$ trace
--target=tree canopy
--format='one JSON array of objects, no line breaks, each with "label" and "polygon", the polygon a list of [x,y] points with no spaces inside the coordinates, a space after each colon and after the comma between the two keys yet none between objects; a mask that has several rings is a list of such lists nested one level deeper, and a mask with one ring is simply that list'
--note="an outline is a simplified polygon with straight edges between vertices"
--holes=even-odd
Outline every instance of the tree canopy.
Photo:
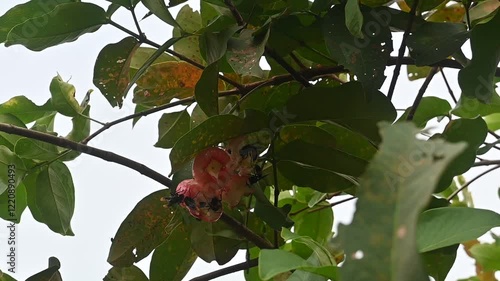
[{"label": "tree canopy", "polygon": [[[0,41],[5,47],[19,45],[38,53],[57,45],[71,46],[72,42],[107,25],[123,32],[124,39],[107,44],[96,57],[92,81],[98,91],[77,100],[75,87],[58,74],[50,82],[50,97],[40,106],[25,96],[13,96],[0,103],[0,218],[18,224],[25,209],[52,231],[68,237],[74,235],[71,224],[75,206],[75,189],[84,188],[73,182],[67,163],[84,153],[128,167],[165,186],[142,199],[123,220],[110,244],[107,260],[111,268],[103,280],[182,280],[197,258],[224,266],[241,250],[247,250],[247,261],[192,279],[208,280],[242,270],[246,280],[344,280],[397,281],[444,280],[454,262],[460,244],[475,262],[477,275],[466,280],[495,281],[494,272],[500,270],[500,239],[492,233],[495,243],[481,243],[476,239],[500,225],[500,215],[492,210],[475,207],[467,188],[477,179],[500,168],[500,159],[491,159],[492,151],[500,149],[500,98],[495,88],[500,79],[499,0],[359,0],[200,0],[200,11],[194,10],[182,0],[113,0],[94,3],[66,0],[33,0],[13,7],[0,17]],[[139,120],[161,111],[156,149],[170,149],[171,174],[164,175],[141,163],[86,143],[124,121],[140,127]],[[107,123],[91,118],[91,95],[102,94],[113,108],[121,108],[125,99],[133,99],[135,113]],[[152,42],[140,24],[154,16],[173,28],[173,34],[163,42]],[[333,232],[334,206],[356,199],[356,209],[352,222]],[[394,105],[394,96],[413,94],[397,87],[398,79],[409,79],[419,86],[412,105]],[[52,256],[47,269],[34,275],[27,280],[63,280],[58,268],[65,263]],[[435,75],[443,76],[451,101],[425,93]],[[117,9],[128,10],[136,28],[132,31],[112,18]],[[72,129],[66,136],[56,133],[55,116],[71,119]],[[152,254],[148,275],[134,265]],[[492,167],[467,181],[464,172],[486,166]],[[457,98],[447,79],[457,79],[461,93]],[[445,69],[459,69],[457,77],[446,77]],[[436,120],[447,125],[437,130],[427,124]],[[0,280],[13,280],[8,269],[0,273]],[[148,14],[136,14],[138,4],[147,7]],[[184,4],[175,17],[169,8]],[[176,106],[183,106],[183,110],[164,112]],[[403,64],[407,69],[406,75],[400,74]]]}]

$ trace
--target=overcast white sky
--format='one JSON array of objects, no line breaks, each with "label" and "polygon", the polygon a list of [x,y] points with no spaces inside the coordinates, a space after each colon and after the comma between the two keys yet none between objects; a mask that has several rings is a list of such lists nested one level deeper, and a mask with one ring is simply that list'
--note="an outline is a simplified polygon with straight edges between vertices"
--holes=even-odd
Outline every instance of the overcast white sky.
[{"label": "overcast white sky", "polygon": [[[12,277],[22,280],[46,268],[49,256],[56,256],[61,262],[62,266],[60,271],[64,280],[81,281],[102,279],[111,267],[106,261],[110,243],[123,219],[142,198],[156,190],[161,189],[161,185],[127,168],[89,156],[82,155],[75,161],[67,163],[72,173],[76,191],[76,208],[72,223],[75,237],[64,237],[49,230],[46,226],[35,221],[28,210],[24,212],[21,223],[18,227],[18,273]],[[75,42],[50,48],[40,53],[30,51],[18,45],[7,48],[0,46],[0,60],[2,67],[0,78],[0,104],[16,95],[25,95],[38,104],[44,103],[50,96],[48,88],[52,78],[58,73],[76,87],[78,100],[82,99],[89,88],[95,90],[91,97],[91,117],[104,122],[108,122],[133,113],[134,106],[129,95],[121,110],[113,109],[92,83],[94,62],[99,52],[105,45],[119,41],[127,35],[111,26],[103,26],[98,32],[84,35]],[[167,175],[170,171],[168,156],[169,151],[152,147],[157,138],[157,122],[162,113],[144,117],[132,131],[130,121],[113,127],[90,142],[89,145],[114,152],[142,163]],[[499,178],[498,174],[489,175],[474,183],[471,187],[477,207],[492,209],[500,213],[500,206],[497,193]],[[398,108],[409,107],[422,81],[409,83],[405,77],[405,67],[397,86],[394,100]],[[162,43],[171,36],[171,28],[151,16],[140,24],[150,39]],[[465,257],[462,250],[447,280],[456,280],[474,275],[473,261]],[[350,222],[354,203],[350,202],[334,208],[336,224]],[[217,263],[208,264],[198,259],[185,280],[218,269]],[[440,77],[436,76],[426,94],[448,99],[446,89]],[[2,226],[0,230],[0,268],[5,271],[6,229]],[[114,20],[127,26],[134,30],[130,15],[125,9],[121,9],[113,16]],[[70,130],[70,119],[59,117],[56,121],[56,129],[62,136]],[[5,0],[0,3],[0,14],[4,14],[9,8],[24,1]],[[456,80],[456,70],[447,72],[457,96],[460,92]],[[243,280],[242,274],[238,273],[217,280]],[[138,264],[147,275],[150,256]],[[230,264],[243,261],[244,253],[240,252]],[[138,14],[140,18],[146,13],[145,9],[139,3]],[[466,175],[470,178],[482,170],[478,169]],[[198,1],[189,1],[192,7],[198,8]],[[108,1],[93,1],[102,6],[106,6]],[[99,126],[94,123],[91,129],[96,130]],[[392,75],[392,67],[385,74]],[[499,153],[488,158],[499,158]],[[176,13],[180,7],[171,9]],[[394,46],[400,46],[397,39]]]}]

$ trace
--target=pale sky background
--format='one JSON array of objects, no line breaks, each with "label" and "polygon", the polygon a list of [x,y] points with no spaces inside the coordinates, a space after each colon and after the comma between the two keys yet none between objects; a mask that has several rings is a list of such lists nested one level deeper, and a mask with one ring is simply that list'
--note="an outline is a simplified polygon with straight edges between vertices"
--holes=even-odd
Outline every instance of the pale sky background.
[{"label": "pale sky background", "polygon": [[[28,209],[23,213],[21,224],[17,226],[18,236],[18,273],[12,276],[21,281],[46,268],[49,256],[56,256],[61,262],[61,273],[64,280],[78,281],[101,280],[111,267],[106,261],[112,237],[125,217],[143,197],[163,187],[154,181],[124,167],[82,154],[76,161],[66,162],[71,171],[75,185],[76,205],[72,223],[75,237],[65,237],[52,232],[43,224],[35,222]],[[50,97],[49,86],[51,79],[58,73],[77,88],[76,98],[81,101],[89,88],[95,90],[91,97],[91,117],[104,122],[108,122],[133,113],[134,108],[130,94],[121,110],[112,108],[92,83],[94,63],[100,50],[109,43],[116,43],[127,35],[111,26],[104,26],[95,33],[83,35],[76,42],[68,43],[47,49],[40,53],[30,51],[19,45],[6,48],[0,45],[0,62],[2,66],[0,73],[0,104],[17,95],[24,95],[40,105]],[[113,127],[91,141],[89,145],[114,152],[142,163],[157,171],[166,174],[170,172],[168,155],[169,151],[153,147],[157,139],[157,124],[162,112],[142,118],[133,130],[130,121]],[[500,179],[499,172],[493,172],[470,186],[477,207],[491,209],[500,213],[500,206],[497,192]],[[410,106],[423,80],[411,83],[405,78],[406,70],[404,66],[396,88],[394,101],[398,109]],[[161,44],[172,36],[172,28],[152,16],[140,23],[143,30],[149,38]],[[455,280],[475,275],[472,261],[461,250],[447,280]],[[350,202],[334,208],[335,228],[339,223],[350,223],[354,204]],[[219,268],[215,262],[208,264],[198,259],[184,280],[186,280]],[[450,100],[440,75],[436,75],[425,96],[438,96]],[[0,223],[0,269],[6,272],[5,256],[7,252],[5,240],[7,233],[4,223]],[[113,15],[113,20],[135,30],[129,11],[122,8]],[[70,129],[71,123],[69,118],[59,116],[56,122],[56,131],[64,136]],[[13,6],[24,1],[3,0],[0,4],[0,16]],[[460,92],[456,80],[457,71],[447,70],[447,75],[457,96]],[[150,256],[137,264],[148,276]],[[244,280],[241,272],[216,279],[221,280]],[[244,261],[244,252],[240,251],[236,258],[225,266]],[[388,68],[385,73],[389,76],[382,90],[386,93],[393,68]],[[485,169],[475,168],[465,176],[469,179]],[[140,3],[136,12],[140,18],[147,12]],[[90,1],[107,8],[108,1]],[[499,159],[500,153],[494,152],[487,159]],[[192,8],[198,9],[198,1],[188,1]],[[395,41],[395,49],[399,49],[399,36]],[[98,129],[100,125],[92,123],[92,131]],[[174,15],[181,6],[171,9]]]}]

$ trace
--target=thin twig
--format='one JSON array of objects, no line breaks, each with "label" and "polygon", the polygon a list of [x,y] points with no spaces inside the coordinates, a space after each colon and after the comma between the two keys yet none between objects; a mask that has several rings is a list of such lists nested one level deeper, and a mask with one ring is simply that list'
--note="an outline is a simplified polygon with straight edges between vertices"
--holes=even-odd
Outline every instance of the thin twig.
[{"label": "thin twig", "polygon": [[498,165],[485,171],[480,174],[472,179],[454,192],[446,199],[449,201],[450,201],[459,193],[466,188],[475,181],[482,177],[483,176],[499,168],[500,168],[500,165]]},{"label": "thin twig", "polygon": [[500,160],[486,160],[478,162],[477,162],[472,165],[472,167],[488,166],[491,165],[500,165]]},{"label": "thin twig", "polygon": [[210,280],[226,275],[239,271],[248,269],[253,267],[258,266],[258,259],[256,258],[257,259],[252,259],[241,263],[214,271],[191,279],[191,281],[206,281]]},{"label": "thin twig", "polygon": [[433,67],[426,78],[419,91],[409,112],[407,117],[407,121],[409,121],[413,120],[414,115],[416,112],[419,104],[426,90],[432,79],[437,72],[438,71],[438,67]]},{"label": "thin twig", "polygon": [[48,143],[61,147],[66,148],[83,153],[91,155],[104,160],[122,165],[134,170],[156,181],[165,186],[172,188],[173,186],[172,181],[168,178],[161,174],[138,162],[114,153],[96,148],[80,143],[74,142],[64,138],[55,136],[41,132],[19,127],[8,124],[0,123],[0,131],[26,137]]},{"label": "thin twig", "polygon": [[[275,158],[274,159],[275,153],[275,142],[277,135],[278,137],[278,132],[273,137],[272,142],[270,146],[270,150],[272,154],[273,158],[272,159],[272,163],[274,182],[274,205],[277,209],[278,206],[279,198],[280,189],[279,191],[278,179],[277,166],[277,162]],[[278,230],[274,230],[274,247],[277,248],[279,247],[279,234]]]},{"label": "thin twig", "polygon": [[136,15],[135,10],[133,7],[130,11],[131,11],[133,19],[139,35],[139,37],[140,35],[143,39],[145,36],[141,29]]},{"label": "thin twig", "polygon": [[261,237],[249,229],[244,225],[238,221],[231,217],[223,213],[220,219],[222,221],[231,226],[237,233],[246,238],[252,242],[258,247],[262,249],[272,249],[274,246],[267,240]]},{"label": "thin twig", "polygon": [[303,69],[307,69],[307,68],[302,62],[295,54],[293,51],[290,54],[290,56],[297,65],[303,70]]},{"label": "thin twig", "polygon": [[401,58],[403,58],[406,48],[406,44],[407,38],[408,38],[411,31],[416,14],[416,11],[418,6],[419,0],[414,0],[414,2],[412,8],[411,8],[407,26],[403,35],[396,63],[392,78],[389,89],[388,94],[388,99],[392,99],[397,81],[399,76],[402,63],[401,62]]},{"label": "thin twig", "polygon": [[470,14],[469,10],[471,6],[471,1],[466,1],[465,6],[466,18],[467,26],[468,30],[471,30],[472,27],[470,18]]},{"label": "thin twig", "polygon": [[274,60],[289,73],[291,74],[293,78],[306,87],[310,87],[311,85],[307,79],[306,79],[289,64],[279,55],[272,49],[271,48],[266,46],[264,54],[270,57]]},{"label": "thin twig", "polygon": [[224,4],[228,7],[236,21],[239,26],[244,26],[245,24],[245,22],[243,18],[237,9],[232,1],[233,0],[224,0]]},{"label": "thin twig", "polygon": [[439,67],[439,71],[440,71],[444,81],[447,88],[448,92],[450,95],[455,104],[458,102],[458,101],[455,96],[451,87],[445,75],[444,71],[442,67]]},{"label": "thin twig", "polygon": [[352,200],[358,198],[354,196],[335,202],[331,203],[328,205],[323,206],[313,209],[310,210],[306,213],[311,213],[323,210],[324,209],[333,207],[341,204]]}]

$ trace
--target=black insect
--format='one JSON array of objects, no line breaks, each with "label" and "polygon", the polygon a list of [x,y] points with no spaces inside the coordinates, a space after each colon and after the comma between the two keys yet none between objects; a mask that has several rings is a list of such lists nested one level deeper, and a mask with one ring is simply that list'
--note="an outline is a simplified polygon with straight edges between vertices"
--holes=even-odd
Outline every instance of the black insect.
[{"label": "black insect", "polygon": [[191,209],[196,209],[196,203],[193,198],[187,197],[184,196],[184,195],[173,192],[170,197],[165,197],[161,199],[164,201],[168,201],[167,206],[171,207],[172,205],[183,203]]},{"label": "black insect", "polygon": [[244,159],[248,157],[251,157],[252,161],[256,161],[258,157],[258,152],[256,147],[252,145],[249,144],[244,146],[240,149],[240,156]]},{"label": "black insect", "polygon": [[200,202],[199,206],[201,207],[199,208],[208,208],[213,211],[217,212],[221,211],[222,207],[222,201],[219,199],[215,197],[214,197],[208,202]]},{"label": "black insect", "polygon": [[262,173],[262,169],[259,165],[255,165],[253,174],[249,176],[248,183],[250,185],[252,185],[256,183],[260,180],[264,178],[265,177]]}]

